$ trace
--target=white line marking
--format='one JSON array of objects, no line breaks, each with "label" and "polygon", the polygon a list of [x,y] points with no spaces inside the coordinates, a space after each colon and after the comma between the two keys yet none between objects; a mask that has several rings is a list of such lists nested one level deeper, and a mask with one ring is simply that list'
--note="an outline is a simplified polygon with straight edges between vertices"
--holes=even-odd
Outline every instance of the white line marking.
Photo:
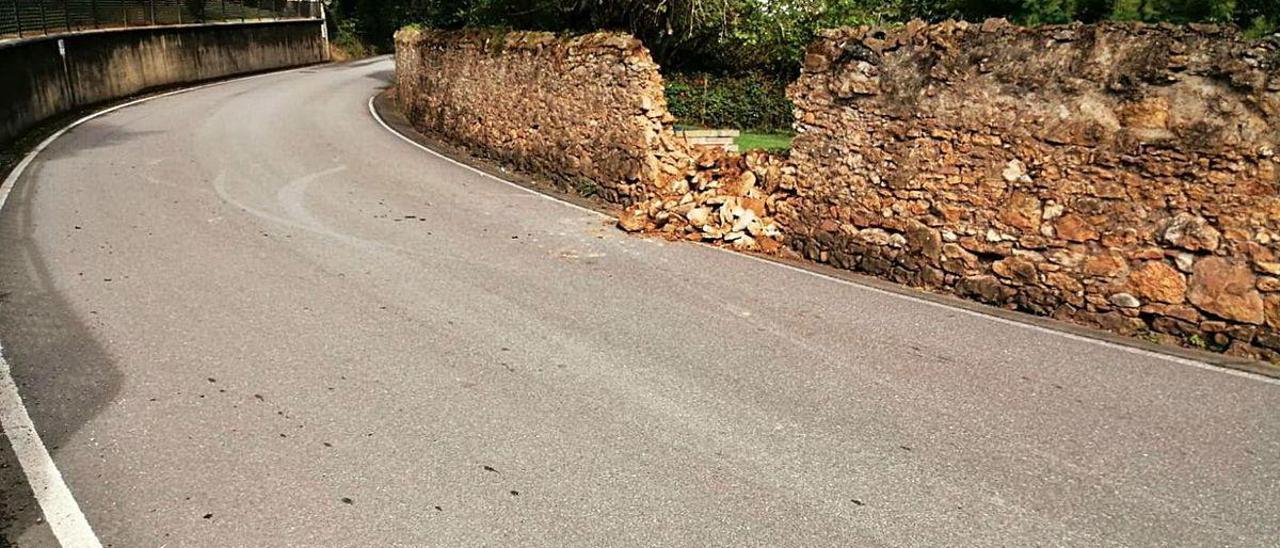
[{"label": "white line marking", "polygon": [[277,191],[277,200],[285,211],[287,215],[307,225],[316,227],[328,231],[327,227],[307,210],[305,203],[305,198],[309,185],[314,181],[327,176],[343,172],[348,168],[344,164],[336,167],[307,175],[293,180],[282,187]]},{"label": "white line marking", "polygon": [[1210,364],[1186,358],[1133,347],[1022,322],[963,308],[865,285],[790,265],[769,260],[749,254],[738,253],[731,250],[714,246],[708,246],[714,249],[774,266],[854,287],[862,290],[904,299],[917,303],[959,312],[998,323],[1022,328],[1041,333],[1059,336],[1072,340],[1096,344],[1113,349],[1199,368],[1211,371],[1228,374],[1272,384],[1280,385],[1280,379],[1273,378],[1245,371]]},{"label": "white line marking", "polygon": [[393,135],[413,146],[458,166],[483,176],[509,185],[526,192],[579,210],[603,218],[612,218],[612,217],[595,210],[578,205],[492,175],[479,169],[448,157],[405,136],[395,130],[385,123],[374,107],[374,99],[378,96],[375,95],[368,100],[368,109],[374,119],[385,129]]},{"label": "white line marking", "polygon": [[[361,249],[372,247],[412,255],[410,250],[393,245],[336,232],[326,227],[303,210],[300,218],[292,213],[290,217],[282,217],[250,205],[235,198],[227,188],[226,172],[222,171],[212,180],[212,186],[220,199],[231,205],[266,221],[335,239]],[[304,183],[312,178],[342,171],[346,167],[342,167],[306,176],[301,179]],[[288,206],[284,206],[288,214]]]},{"label": "white line marking", "polygon": [[[1163,360],[1276,385],[1280,385],[1280,380],[1250,372],[1218,366],[1198,361],[1065,332],[988,314],[973,310],[865,285],[844,279],[716,246],[703,245],[712,249],[772,266],[834,282],[861,290],[903,299],[916,303],[958,312],[971,316],[1040,333],[1054,335],[1072,340],[1095,344],[1129,353]],[[376,95],[368,100],[368,108],[373,118],[385,129],[400,139],[424,151],[483,176],[540,196],[559,203],[606,218],[613,218],[608,215],[537,191],[498,177],[450,158],[403,135],[384,122],[373,106]]]},{"label": "white line marking", "polygon": [[[56,466],[30,418],[11,373],[10,366],[3,356],[3,347],[0,343],[0,427],[8,437],[13,450],[47,522],[61,546],[69,548],[98,548],[102,546]],[[292,69],[224,80],[141,98],[89,114],[62,128],[42,141],[26,155],[0,185],[0,212],[18,180],[39,154],[67,132],[91,120],[127,107],[153,100],[221,85],[289,73],[310,67],[300,67]]]},{"label": "white line marking", "polygon": [[101,544],[95,535],[43,443],[24,406],[6,360],[0,355],[0,424],[8,438],[31,488],[53,533],[63,547],[101,548]]}]

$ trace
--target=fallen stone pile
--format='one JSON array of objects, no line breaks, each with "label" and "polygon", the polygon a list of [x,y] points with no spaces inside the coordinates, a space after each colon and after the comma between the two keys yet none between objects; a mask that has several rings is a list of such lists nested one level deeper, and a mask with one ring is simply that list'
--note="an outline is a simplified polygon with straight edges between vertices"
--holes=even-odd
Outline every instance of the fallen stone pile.
[{"label": "fallen stone pile", "polygon": [[777,158],[761,152],[753,152],[742,155],[709,148],[698,151],[694,168],[688,174],[675,174],[649,199],[640,201],[625,209],[619,217],[619,226],[630,232],[656,232],[666,237],[727,244],[737,249],[771,253],[780,250],[783,239],[783,228],[775,219],[779,205],[789,198],[794,187],[794,167],[785,165]]}]

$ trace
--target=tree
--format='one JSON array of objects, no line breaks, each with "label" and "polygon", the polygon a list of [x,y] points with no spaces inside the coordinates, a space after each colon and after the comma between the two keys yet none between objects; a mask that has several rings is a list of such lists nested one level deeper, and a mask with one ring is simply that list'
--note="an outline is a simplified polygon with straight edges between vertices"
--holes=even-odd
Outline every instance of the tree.
[{"label": "tree", "polygon": [[730,72],[746,69],[765,70],[781,75],[796,71],[802,50],[819,29],[868,23],[889,24],[920,18],[928,21],[955,18],[977,21],[990,17],[1003,17],[1028,25],[1075,21],[1096,22],[1105,19],[1186,22],[1200,21],[1233,22],[1258,34],[1273,31],[1280,22],[1280,0],[334,0],[333,14],[346,22],[337,29],[350,28],[363,40],[383,49],[389,48],[393,32],[407,22],[432,27],[492,26],[536,30],[582,32],[600,29],[627,31],[642,39],[658,61],[667,69]]}]

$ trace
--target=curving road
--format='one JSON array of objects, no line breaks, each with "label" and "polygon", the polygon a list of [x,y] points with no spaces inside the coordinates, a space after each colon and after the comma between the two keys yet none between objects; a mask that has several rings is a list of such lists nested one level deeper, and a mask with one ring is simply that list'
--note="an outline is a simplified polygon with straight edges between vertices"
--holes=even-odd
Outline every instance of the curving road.
[{"label": "curving road", "polygon": [[[0,335],[28,411],[81,510],[105,546],[411,545],[420,546],[1274,546],[1280,535],[1280,387],[1276,383],[940,306],[703,247],[626,237],[598,216],[468,171],[401,141],[371,118],[365,102],[391,78],[391,61],[380,59],[246,79],[135,105],[85,123],[52,144],[19,181],[0,218]],[[0,511],[5,539],[23,547],[55,544],[9,447],[0,442]]]}]

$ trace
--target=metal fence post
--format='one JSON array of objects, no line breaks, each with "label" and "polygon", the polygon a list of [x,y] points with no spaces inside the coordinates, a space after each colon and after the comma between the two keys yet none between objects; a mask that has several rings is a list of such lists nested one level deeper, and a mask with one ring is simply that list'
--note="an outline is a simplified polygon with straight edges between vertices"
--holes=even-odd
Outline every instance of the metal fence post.
[{"label": "metal fence post", "polygon": [[22,27],[21,14],[19,6],[16,0],[12,0],[13,9],[14,9],[16,28],[17,26],[17,34],[20,39],[22,36]]},{"label": "metal fence post", "polygon": [[63,9],[64,21],[64,27],[67,32],[71,32],[71,26],[69,8],[68,4],[69,4],[68,0],[63,0],[62,5]]},{"label": "metal fence post", "polygon": [[44,4],[44,0],[38,0],[40,19],[40,24],[41,30],[44,35],[48,34],[47,16]]},{"label": "metal fence post", "polygon": [[157,24],[155,0],[150,0],[150,22],[153,27]]}]

